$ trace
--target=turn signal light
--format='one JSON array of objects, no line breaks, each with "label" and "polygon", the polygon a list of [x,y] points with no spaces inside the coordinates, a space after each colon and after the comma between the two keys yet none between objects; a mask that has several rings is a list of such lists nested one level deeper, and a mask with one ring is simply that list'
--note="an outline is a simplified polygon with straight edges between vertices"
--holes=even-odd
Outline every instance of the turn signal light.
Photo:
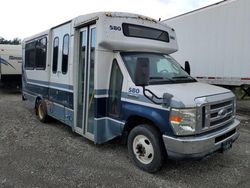
[{"label": "turn signal light", "polygon": [[170,121],[176,123],[180,123],[182,120],[182,118],[178,116],[174,115],[173,115],[171,116],[170,117]]}]

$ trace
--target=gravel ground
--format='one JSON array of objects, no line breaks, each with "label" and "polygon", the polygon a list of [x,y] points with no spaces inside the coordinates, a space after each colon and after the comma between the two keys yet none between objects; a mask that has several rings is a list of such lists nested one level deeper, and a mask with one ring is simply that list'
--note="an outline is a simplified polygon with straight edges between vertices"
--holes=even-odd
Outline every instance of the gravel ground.
[{"label": "gravel ground", "polygon": [[99,146],[72,132],[70,128],[57,121],[53,121],[47,124],[43,124],[38,121],[31,106],[21,100],[21,95],[18,93],[0,91],[0,187],[99,187],[183,187],[250,187],[250,105],[246,108],[240,109],[237,115],[241,122],[240,137],[229,151],[223,154],[216,154],[199,161],[186,161],[178,162],[167,160],[162,170],[155,174],[148,174],[136,168],[128,158],[126,146],[120,144],[118,140],[114,140],[105,144]]}]

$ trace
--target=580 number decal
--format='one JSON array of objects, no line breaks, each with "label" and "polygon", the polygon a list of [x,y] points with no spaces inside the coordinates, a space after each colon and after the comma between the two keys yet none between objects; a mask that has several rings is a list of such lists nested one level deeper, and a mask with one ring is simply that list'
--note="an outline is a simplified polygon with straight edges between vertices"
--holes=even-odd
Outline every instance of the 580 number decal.
[{"label": "580 number decal", "polygon": [[110,30],[117,31],[121,31],[121,27],[119,26],[110,25],[110,27],[109,25]]},{"label": "580 number decal", "polygon": [[128,91],[129,93],[133,93],[138,94],[140,93],[140,90],[138,88],[134,88],[130,87]]}]

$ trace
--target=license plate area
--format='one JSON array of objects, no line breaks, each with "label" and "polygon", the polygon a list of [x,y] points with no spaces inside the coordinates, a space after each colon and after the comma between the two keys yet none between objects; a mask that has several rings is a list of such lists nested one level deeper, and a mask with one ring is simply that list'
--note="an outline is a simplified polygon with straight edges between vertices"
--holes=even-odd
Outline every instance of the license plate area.
[{"label": "license plate area", "polygon": [[230,140],[227,140],[223,142],[222,141],[221,147],[221,151],[224,152],[232,148],[232,143],[233,143],[232,139],[228,139]]}]

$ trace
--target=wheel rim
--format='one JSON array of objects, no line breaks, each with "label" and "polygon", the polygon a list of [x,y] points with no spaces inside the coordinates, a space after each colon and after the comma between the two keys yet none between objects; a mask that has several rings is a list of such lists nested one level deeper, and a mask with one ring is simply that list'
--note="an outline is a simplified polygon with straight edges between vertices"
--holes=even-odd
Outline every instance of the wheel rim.
[{"label": "wheel rim", "polygon": [[41,104],[39,104],[38,109],[38,115],[40,119],[43,119],[44,115],[43,108]]},{"label": "wheel rim", "polygon": [[133,151],[136,157],[140,162],[144,164],[148,164],[151,163],[154,157],[154,150],[152,144],[148,138],[146,136],[142,135],[138,135],[134,138],[133,143]]}]

